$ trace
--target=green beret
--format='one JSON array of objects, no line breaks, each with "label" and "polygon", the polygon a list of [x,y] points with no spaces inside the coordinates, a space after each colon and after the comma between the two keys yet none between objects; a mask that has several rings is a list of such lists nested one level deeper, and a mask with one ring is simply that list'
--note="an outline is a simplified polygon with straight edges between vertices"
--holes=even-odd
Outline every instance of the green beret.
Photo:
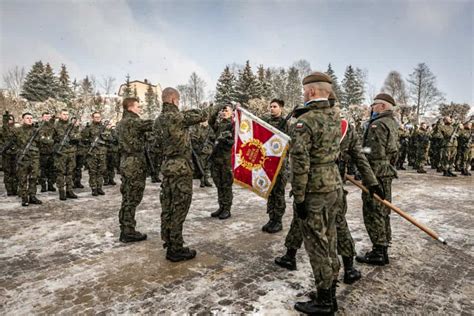
[{"label": "green beret", "polygon": [[375,104],[375,100],[382,100],[387,102],[393,105],[394,106],[396,106],[395,99],[394,101],[393,97],[388,94],[384,93],[379,93],[374,99],[374,103],[372,104]]},{"label": "green beret", "polygon": [[304,78],[302,83],[305,85],[310,83],[321,82],[325,82],[331,84],[332,84],[332,80],[330,76],[324,73],[320,72],[314,72]]}]

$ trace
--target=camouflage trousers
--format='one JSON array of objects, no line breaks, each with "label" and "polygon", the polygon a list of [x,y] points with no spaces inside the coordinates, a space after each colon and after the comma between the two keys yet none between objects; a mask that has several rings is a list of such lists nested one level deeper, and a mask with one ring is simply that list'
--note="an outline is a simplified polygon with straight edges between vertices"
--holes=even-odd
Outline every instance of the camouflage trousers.
[{"label": "camouflage trousers", "polygon": [[[373,245],[382,246],[388,246],[391,241],[390,211],[390,209],[370,197],[368,193],[362,192],[363,208],[363,216],[366,229]],[[385,194],[385,199],[391,202],[391,188],[392,178],[386,177],[384,178],[379,178],[379,184],[383,187]]]},{"label": "camouflage trousers", "polygon": [[201,181],[203,181],[205,177],[206,179],[210,177],[211,171],[211,165],[209,161],[209,154],[199,154],[198,157],[204,172],[204,175],[201,175]]},{"label": "camouflage trousers", "polygon": [[73,186],[73,176],[76,165],[76,152],[70,152],[68,153],[63,153],[54,157],[54,164],[56,172],[56,177],[57,175],[56,182],[57,186],[60,191],[66,187],[66,190],[72,190]]},{"label": "camouflage trousers", "polygon": [[415,168],[417,168],[419,169],[424,167],[427,161],[428,149],[428,147],[423,147],[425,146],[418,145],[417,150],[416,148],[416,153]]},{"label": "camouflage trousers", "polygon": [[285,190],[288,178],[286,170],[286,165],[283,165],[277,178],[270,194],[267,201],[267,212],[269,215],[269,219],[281,222],[281,220],[285,212],[286,206],[285,194]]},{"label": "camouflage trousers", "polygon": [[158,179],[160,174],[161,167],[163,162],[163,156],[161,152],[151,152],[151,156],[152,162],[154,166],[155,172],[155,174],[151,174],[152,178]]},{"label": "camouflage trousers", "polygon": [[318,289],[329,289],[332,285],[334,279],[338,274],[340,266],[336,250],[337,240],[336,224],[337,204],[342,198],[342,189],[327,193],[307,193],[304,202],[308,213],[308,217],[300,221],[301,233],[302,231],[304,245],[309,257],[310,263],[312,267],[315,284]]},{"label": "camouflage trousers", "polygon": [[16,171],[16,155],[9,154],[5,154],[3,155],[2,156],[2,164],[4,175],[4,179],[3,179],[5,187],[7,193],[15,194],[17,193],[18,185],[18,179]]},{"label": "camouflage trousers", "polygon": [[76,183],[80,183],[82,179],[82,170],[84,167],[86,163],[86,155],[80,154],[76,155],[76,162],[74,170],[73,178],[73,182]]},{"label": "camouflage trousers", "polygon": [[[349,257],[356,256],[355,245],[348,226],[345,216],[347,212],[347,191],[344,190],[342,197],[335,205],[335,209],[337,210],[336,219],[337,247],[337,251],[338,255]],[[300,220],[295,211],[294,213],[290,228],[285,240],[285,247],[288,249],[299,249],[303,243],[303,238],[300,227]]]},{"label": "camouflage trousers", "polygon": [[460,169],[469,170],[470,166],[471,166],[472,154],[471,148],[462,148],[460,155],[460,160],[459,165]]},{"label": "camouflage trousers", "polygon": [[103,174],[104,181],[108,183],[109,181],[114,180],[115,176],[115,172],[116,170],[119,166],[119,154],[116,152],[108,152],[106,156],[106,169],[104,175]]},{"label": "camouflage trousers", "polygon": [[448,146],[450,147],[443,147],[441,150],[441,169],[444,171],[450,171],[452,172],[454,167],[455,159],[457,151],[457,148],[453,146]]},{"label": "camouflage trousers", "polygon": [[233,176],[230,157],[227,159],[216,159],[212,161],[211,168],[211,173],[213,181],[216,186],[218,194],[218,200],[219,208],[223,211],[230,211],[232,205],[233,199],[232,185],[233,183]]},{"label": "camouflage trousers", "polygon": [[37,191],[37,183],[39,175],[39,156],[34,156],[22,161],[21,165],[18,166],[17,174],[19,183],[18,190],[18,194],[21,198],[25,198],[29,196],[35,196]]},{"label": "camouflage trousers", "polygon": [[401,167],[404,164],[407,157],[408,150],[408,146],[406,145],[401,145],[399,150],[397,162],[397,165]]},{"label": "camouflage trousers", "polygon": [[431,156],[430,154],[430,157],[431,167],[434,168],[438,168],[440,167],[441,155],[441,148],[436,144],[430,147]]},{"label": "camouflage trousers", "polygon": [[122,196],[122,201],[119,213],[120,230],[125,233],[131,233],[135,231],[136,224],[135,217],[136,208],[142,200],[146,182],[146,161],[144,155],[130,156],[123,156],[120,163],[121,184],[120,189]]},{"label": "camouflage trousers", "polygon": [[191,204],[192,198],[192,169],[189,161],[183,158],[171,159],[164,162],[162,169],[163,178],[161,185],[160,200],[162,209],[161,218],[161,237],[164,243],[164,247],[168,247],[172,251],[176,251],[182,248],[184,244],[183,235],[183,226]]},{"label": "camouflage trousers", "polygon": [[87,161],[89,176],[89,185],[92,190],[102,188],[103,182],[103,176],[106,171],[106,153],[102,154],[92,154],[87,156]]},{"label": "camouflage trousers", "polygon": [[40,164],[40,183],[43,187],[46,183],[53,184],[56,180],[56,178],[54,166],[54,158],[53,154],[40,154],[39,160]]}]

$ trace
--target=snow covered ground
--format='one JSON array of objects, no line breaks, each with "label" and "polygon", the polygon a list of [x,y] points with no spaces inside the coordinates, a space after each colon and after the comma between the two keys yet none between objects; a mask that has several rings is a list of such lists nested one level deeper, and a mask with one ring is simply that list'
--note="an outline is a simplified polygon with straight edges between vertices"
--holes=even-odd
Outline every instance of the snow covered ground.
[{"label": "snow covered ground", "polygon": [[[137,244],[123,244],[118,241],[118,211],[121,199],[118,186],[105,188],[106,196],[93,198],[88,189],[81,189],[77,200],[60,201],[55,193],[39,193],[38,197],[45,202],[39,206],[21,207],[18,198],[6,196],[3,186],[0,190],[0,315],[50,314],[78,314],[204,313],[208,314],[253,313],[264,315],[296,314],[292,306],[314,287],[310,266],[304,250],[298,252],[298,271],[290,272],[275,265],[272,260],[284,252],[284,240],[293,213],[287,209],[284,219],[284,231],[273,235],[263,233],[260,228],[267,220],[265,201],[249,191],[234,186],[234,205],[231,218],[223,221],[208,216],[216,208],[216,188],[200,188],[195,181],[193,203],[183,231],[187,245],[198,250],[197,258],[188,262],[172,263],[166,260],[159,233],[160,219],[159,186],[148,180],[145,197],[137,212],[138,229],[148,234],[148,240]],[[362,280],[350,286],[341,283],[338,289],[339,314],[453,314],[473,315],[474,308],[473,228],[474,224],[473,177],[444,178],[430,170],[428,174],[420,175],[412,171],[400,172],[400,179],[394,181],[394,203],[437,232],[448,241],[447,247],[435,241],[396,214],[392,214],[393,243],[390,251],[391,265],[384,267],[358,266],[364,275]],[[349,205],[348,220],[359,252],[368,250],[369,242],[362,220],[360,193],[355,186],[347,185]],[[287,197],[287,207],[291,207],[291,200]]]}]

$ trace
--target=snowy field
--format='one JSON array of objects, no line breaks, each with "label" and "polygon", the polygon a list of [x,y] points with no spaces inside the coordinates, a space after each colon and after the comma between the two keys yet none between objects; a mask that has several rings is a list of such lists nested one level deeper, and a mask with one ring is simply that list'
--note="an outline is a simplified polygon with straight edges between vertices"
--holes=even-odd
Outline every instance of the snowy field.
[{"label": "snowy field", "polygon": [[[216,209],[216,188],[199,188],[198,181],[194,183],[193,203],[184,228],[185,242],[199,253],[195,260],[173,264],[166,260],[159,233],[160,221],[159,185],[148,181],[144,199],[137,211],[137,229],[148,234],[148,240],[135,244],[119,243],[118,211],[121,199],[118,186],[105,188],[106,196],[93,198],[88,189],[81,189],[77,200],[60,201],[55,193],[38,193],[45,204],[38,206],[21,207],[19,198],[7,197],[3,185],[0,191],[0,218],[2,225],[0,233],[0,315],[53,314],[167,314],[200,313],[208,314],[251,313],[263,315],[296,315],[292,306],[314,287],[310,266],[304,249],[298,253],[298,271],[289,272],[275,265],[272,260],[284,252],[284,240],[293,213],[287,209],[283,232],[271,235],[261,232],[261,226],[266,223],[265,201],[249,191],[234,186],[234,204],[231,218],[224,221],[211,218],[209,213]],[[472,315],[474,311],[473,227],[474,223],[473,177],[444,178],[430,170],[428,174],[420,175],[412,171],[400,172],[400,179],[394,181],[393,196],[394,203],[437,232],[449,242],[447,246],[440,244],[396,214],[392,214],[393,245],[389,250],[391,264],[385,267],[359,266],[364,278],[350,287],[341,283],[338,289],[339,315],[381,314],[409,314]],[[347,185],[349,205],[348,220],[359,252],[368,250],[369,242],[362,220],[360,192],[355,186]],[[291,207],[291,200],[287,197],[287,206]]]}]

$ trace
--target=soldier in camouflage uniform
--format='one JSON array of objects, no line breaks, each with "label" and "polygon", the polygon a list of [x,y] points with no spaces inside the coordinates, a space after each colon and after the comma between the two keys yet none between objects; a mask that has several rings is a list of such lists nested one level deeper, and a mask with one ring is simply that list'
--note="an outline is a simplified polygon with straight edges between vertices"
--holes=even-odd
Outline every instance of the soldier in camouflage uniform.
[{"label": "soldier in camouflage uniform", "polygon": [[106,166],[107,144],[111,137],[110,130],[103,124],[108,124],[108,122],[101,123],[101,115],[99,112],[95,112],[91,115],[92,119],[91,124],[82,131],[81,135],[82,143],[88,147],[88,151],[86,153],[89,176],[89,185],[92,191],[92,196],[105,195],[105,193],[102,188],[103,184],[103,175],[107,170]]},{"label": "soldier in camouflage uniform", "polygon": [[414,135],[415,142],[416,154],[415,168],[417,169],[417,173],[426,173],[424,167],[427,161],[427,157],[429,149],[430,143],[429,138],[430,140],[430,134],[428,130],[426,122],[422,122],[419,128]]},{"label": "soldier in camouflage uniform", "polygon": [[118,138],[117,133],[115,127],[109,124],[108,128],[110,132],[110,137],[107,142],[106,167],[106,172],[104,176],[104,185],[116,185],[116,182],[114,180],[115,176],[115,172],[119,165],[120,157],[118,146]]},{"label": "soldier in camouflage uniform", "polygon": [[154,167],[155,173],[150,175],[152,176],[151,177],[152,183],[161,183],[160,172],[163,159],[162,146],[162,136],[160,131],[158,127],[153,133],[153,138],[150,147],[150,153],[151,159]]},{"label": "soldier in camouflage uniform", "polygon": [[[391,162],[397,156],[398,142],[398,125],[393,114],[393,108],[396,105],[394,100],[389,94],[381,93],[375,97],[374,103],[371,105],[374,115],[369,122],[368,127],[364,135],[363,145],[365,148],[366,156],[374,173],[383,189],[386,200],[391,201],[391,187],[392,179],[397,177],[397,173]],[[362,192],[364,222],[369,236],[373,245],[373,249],[365,254],[355,257],[358,262],[377,265],[385,265],[389,263],[388,248],[391,238],[390,215],[390,209],[376,201],[368,193]]]},{"label": "soldier in camouflage uniform", "polygon": [[45,111],[42,115],[43,126],[40,133],[39,138],[40,162],[40,176],[41,192],[51,191],[55,193],[56,189],[54,186],[55,179],[54,162],[54,141],[53,137],[54,129],[54,118],[51,118],[51,114]]},{"label": "soldier in camouflage uniform", "polygon": [[416,143],[415,136],[418,130],[418,126],[414,125],[411,129],[409,135],[408,153],[407,154],[408,162],[408,166],[415,167],[416,159]]},{"label": "soldier in camouflage uniform", "polygon": [[234,143],[232,117],[232,105],[225,105],[220,107],[215,107],[209,119],[209,125],[213,130],[216,138],[213,151],[211,157],[211,174],[218,193],[218,200],[219,208],[215,211],[211,213],[211,217],[217,217],[222,220],[230,217],[233,198],[232,186],[233,180],[233,175],[231,163],[231,151]]},{"label": "soldier in camouflage uniform", "polygon": [[[19,150],[19,154],[20,154],[17,167],[17,172],[19,183],[18,191],[19,195],[22,200],[22,206],[27,206],[30,204],[43,204],[40,200],[36,198],[37,184],[39,173],[39,146],[38,135],[33,136],[36,129],[33,125],[33,116],[29,113],[25,113],[22,115],[23,123],[20,127],[14,129],[13,136],[15,140],[15,143]],[[31,141],[31,146],[27,149],[27,144]]]},{"label": "soldier in camouflage uniform", "polygon": [[339,152],[339,143],[341,138],[340,117],[339,113],[329,104],[328,97],[332,89],[331,84],[331,78],[325,74],[316,72],[304,78],[303,82],[305,106],[301,112],[296,112],[297,121],[292,133],[292,141],[290,149],[290,157],[292,176],[292,193],[294,197],[294,208],[298,217],[304,244],[310,260],[318,296],[306,302],[299,302],[295,304],[295,309],[306,314],[330,314],[335,312],[336,300],[336,276],[340,267],[336,251],[336,206],[343,197],[342,183],[336,162]]},{"label": "soldier in camouflage uniform", "polygon": [[[282,218],[285,212],[286,207],[285,194],[285,190],[288,178],[287,170],[287,159],[281,164],[281,169],[270,194],[267,201],[267,212],[269,216],[269,221],[262,227],[262,231],[270,233],[275,233],[282,230]],[[284,105],[284,100],[274,99],[270,103],[270,114],[266,115],[262,118],[263,120],[288,135],[288,125],[286,119],[283,117],[282,113]]]},{"label": "soldier in camouflage uniform", "polygon": [[119,143],[119,148],[121,149],[120,172],[122,181],[120,189],[122,196],[122,201],[119,213],[119,220],[121,232],[119,240],[122,242],[135,242],[145,240],[148,236],[135,230],[136,225],[135,216],[136,209],[142,200],[146,182],[147,171],[147,166],[145,154],[145,133],[152,131],[153,127],[153,120],[142,120],[139,116],[141,109],[138,99],[129,97],[123,100],[123,115],[121,120],[117,125],[116,129]]},{"label": "soldier in camouflage uniform", "polygon": [[[83,184],[81,183],[82,177],[82,172],[84,167],[88,168],[87,164],[87,158],[88,144],[84,143],[82,139],[80,139],[76,147],[76,159],[74,171],[73,176],[73,188],[84,188]],[[84,129],[85,129],[89,128],[90,124],[88,121],[86,125],[83,130],[82,128],[81,134]]]},{"label": "soldier in camouflage uniform", "polygon": [[3,149],[2,158],[2,165],[4,172],[4,183],[6,190],[8,196],[13,196],[17,195],[18,185],[18,178],[16,172],[16,157],[18,148],[14,145],[13,131],[15,123],[14,115],[9,115],[7,111],[3,116],[2,134],[1,141],[2,151]]},{"label": "soldier in camouflage uniform", "polygon": [[441,151],[441,168],[443,172],[443,176],[452,177],[456,177],[457,175],[453,173],[454,164],[457,150],[457,133],[459,129],[459,126],[453,126],[451,117],[446,116],[444,119],[444,125],[439,126],[439,131],[442,136]]},{"label": "soldier in camouflage uniform", "polygon": [[406,168],[402,165],[404,164],[407,157],[409,141],[409,132],[402,124],[399,128],[398,132],[399,136],[399,156],[398,154],[397,164],[396,168],[399,170],[406,170]]},{"label": "soldier in camouflage uniform", "polygon": [[431,167],[432,169],[436,169],[437,172],[441,172],[440,163],[441,148],[442,140],[442,135],[439,130],[439,128],[441,123],[439,120],[432,128],[432,130],[430,140],[430,153],[431,151],[430,159]]},{"label": "soldier in camouflage uniform", "polygon": [[162,93],[163,107],[160,116],[156,119],[155,128],[161,129],[163,141],[162,145],[164,158],[161,170],[163,177],[161,185],[160,200],[162,208],[161,221],[161,237],[167,250],[166,258],[174,262],[193,259],[196,255],[196,251],[183,246],[184,242],[182,234],[184,222],[188,213],[192,198],[193,175],[190,137],[188,127],[207,120],[207,113],[196,109],[181,112],[178,107],[180,98],[179,92],[175,89],[169,87],[164,89]]},{"label": "soldier in camouflage uniform", "polygon": [[467,176],[471,176],[469,169],[471,164],[472,154],[472,124],[471,122],[467,122],[463,124],[463,129],[460,130],[458,137],[458,146],[460,153],[460,164],[461,174]]},{"label": "soldier in camouflage uniform", "polygon": [[[58,188],[60,200],[66,200],[66,198],[76,199],[77,197],[73,191],[73,175],[76,163],[76,154],[77,146],[80,141],[80,134],[78,126],[78,121],[76,120],[69,122],[69,115],[68,110],[64,109],[60,111],[59,119],[54,125],[53,138],[55,142],[55,151],[54,160],[56,175],[56,183]],[[71,131],[67,137],[66,135],[66,131],[72,127]],[[60,147],[64,139],[64,146]]]},{"label": "soldier in camouflage uniform", "polygon": [[[199,174],[200,182],[200,187],[212,187],[212,185],[209,181],[210,173],[210,164],[209,160],[211,155],[213,151],[214,137],[214,133],[210,127],[207,121],[205,121],[198,125],[195,125],[190,128],[191,138],[192,147],[196,156],[192,159],[199,159],[200,166],[202,167],[204,174],[200,174],[199,168],[196,168]],[[196,164],[199,162],[195,162]]]}]

